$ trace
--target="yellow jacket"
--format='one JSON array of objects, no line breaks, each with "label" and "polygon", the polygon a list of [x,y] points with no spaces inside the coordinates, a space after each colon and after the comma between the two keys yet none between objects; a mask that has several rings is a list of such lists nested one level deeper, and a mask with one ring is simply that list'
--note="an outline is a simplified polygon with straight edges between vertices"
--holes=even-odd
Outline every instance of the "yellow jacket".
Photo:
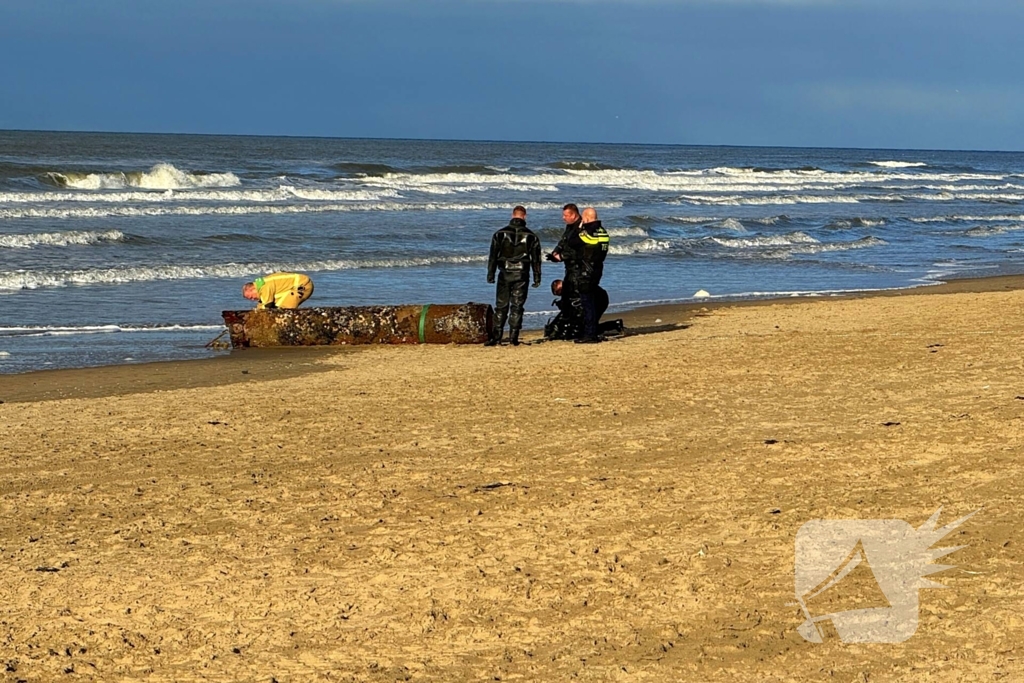
[{"label": "yellow jacket", "polygon": [[279,272],[267,275],[261,278],[257,278],[253,281],[259,296],[258,308],[276,307],[281,308],[293,308],[306,299],[313,289],[311,279],[304,274]]}]

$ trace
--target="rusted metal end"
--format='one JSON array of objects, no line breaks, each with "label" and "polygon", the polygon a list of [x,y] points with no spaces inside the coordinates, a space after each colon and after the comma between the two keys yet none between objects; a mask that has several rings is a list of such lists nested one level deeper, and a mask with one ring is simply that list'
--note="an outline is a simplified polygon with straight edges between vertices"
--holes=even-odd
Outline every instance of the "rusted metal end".
[{"label": "rusted metal end", "polygon": [[351,307],[319,307],[289,310],[267,309],[222,312],[234,348],[256,347],[375,344],[413,344],[424,343],[447,344],[473,344],[487,341],[493,325],[493,308],[486,304],[467,303],[460,305],[418,305]]}]

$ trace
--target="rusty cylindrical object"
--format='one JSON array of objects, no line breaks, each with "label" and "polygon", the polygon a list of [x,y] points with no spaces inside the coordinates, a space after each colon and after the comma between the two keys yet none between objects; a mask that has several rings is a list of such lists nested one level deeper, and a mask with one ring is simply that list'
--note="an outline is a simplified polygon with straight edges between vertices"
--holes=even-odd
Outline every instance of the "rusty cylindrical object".
[{"label": "rusty cylindrical object", "polygon": [[472,344],[486,342],[493,325],[493,310],[490,305],[469,303],[460,305],[422,305],[343,307],[318,307],[289,310],[261,309],[242,311],[226,311],[222,313],[234,348],[253,347],[378,344],[405,344],[438,343]]}]

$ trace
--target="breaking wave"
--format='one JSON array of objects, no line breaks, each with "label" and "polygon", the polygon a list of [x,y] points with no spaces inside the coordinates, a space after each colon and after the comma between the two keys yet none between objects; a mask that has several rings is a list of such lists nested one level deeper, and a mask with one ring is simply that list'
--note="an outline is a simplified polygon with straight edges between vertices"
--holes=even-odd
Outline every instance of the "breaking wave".
[{"label": "breaking wave", "polygon": [[774,249],[762,253],[765,258],[786,259],[794,255],[811,255],[832,252],[839,252],[888,245],[886,241],[872,236],[868,236],[857,240],[849,242],[802,244],[783,249]]},{"label": "breaking wave", "polygon": [[118,230],[110,230],[106,231],[77,231],[45,233],[0,235],[0,248],[25,249],[41,246],[53,246],[88,245],[106,242],[120,242],[126,239],[125,234]]},{"label": "breaking wave", "polygon": [[1024,225],[1006,225],[1004,226],[978,226],[968,229],[964,234],[971,237],[985,237],[1019,231],[1024,229]]},{"label": "breaking wave", "polygon": [[170,164],[157,164],[148,171],[140,172],[89,173],[73,172],[48,172],[41,177],[41,181],[63,188],[82,190],[103,190],[130,187],[152,190],[170,190],[215,187],[231,187],[240,185],[242,181],[233,173],[192,173],[181,170]]},{"label": "breaking wave", "polygon": [[923,162],[912,162],[889,160],[884,160],[882,161],[869,161],[868,163],[872,165],[884,168],[908,168],[925,167],[928,165]]},{"label": "breaking wave", "polygon": [[766,247],[789,246],[800,244],[819,244],[818,240],[800,230],[784,235],[762,236],[747,238],[727,238],[711,237],[711,241],[728,248],[757,248]]},{"label": "breaking wave", "polygon": [[0,290],[18,290],[77,285],[96,285],[167,280],[183,280],[213,278],[248,278],[260,273],[283,271],[311,272],[362,269],[421,267],[439,264],[457,264],[487,261],[487,256],[439,256],[407,259],[364,259],[321,261],[298,263],[231,263],[206,266],[184,266],[172,265],[148,267],[121,267],[97,269],[42,271],[21,270],[0,273]]},{"label": "breaking wave", "polygon": [[[383,202],[379,203],[347,204],[249,205],[215,206],[156,206],[136,207],[126,206],[58,208],[34,208],[0,209],[0,218],[16,219],[27,218],[94,218],[117,217],[170,216],[243,215],[266,214],[277,215],[315,213],[393,211],[463,211],[508,210],[508,203],[470,203],[464,204]],[[560,203],[526,204],[530,210],[556,210],[562,208]],[[618,208],[622,206],[621,202],[593,203],[594,208]]]},{"label": "breaking wave", "polygon": [[193,324],[151,325],[125,325],[111,324],[109,325],[58,326],[38,326],[0,327],[0,337],[9,337],[13,336],[22,337],[65,336],[96,334],[125,333],[154,333],[203,331],[223,329],[223,325],[199,324]]},{"label": "breaking wave", "polygon": [[886,222],[884,219],[870,219],[857,217],[849,219],[837,219],[827,224],[826,228],[843,230],[844,229],[875,227],[885,226]]},{"label": "breaking wave", "polygon": [[655,253],[667,251],[672,248],[672,242],[665,240],[661,240],[649,238],[632,244],[620,245],[612,244],[609,249],[609,254],[620,255],[631,255],[647,253]]}]

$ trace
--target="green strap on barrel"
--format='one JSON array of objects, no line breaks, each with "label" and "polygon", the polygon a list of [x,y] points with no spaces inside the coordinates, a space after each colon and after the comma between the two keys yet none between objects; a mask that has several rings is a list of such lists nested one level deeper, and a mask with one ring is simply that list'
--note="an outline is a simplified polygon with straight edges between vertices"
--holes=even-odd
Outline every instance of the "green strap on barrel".
[{"label": "green strap on barrel", "polygon": [[427,313],[431,305],[428,304],[423,306],[420,314],[418,330],[419,334],[419,343],[425,343],[425,325],[426,321]]}]

